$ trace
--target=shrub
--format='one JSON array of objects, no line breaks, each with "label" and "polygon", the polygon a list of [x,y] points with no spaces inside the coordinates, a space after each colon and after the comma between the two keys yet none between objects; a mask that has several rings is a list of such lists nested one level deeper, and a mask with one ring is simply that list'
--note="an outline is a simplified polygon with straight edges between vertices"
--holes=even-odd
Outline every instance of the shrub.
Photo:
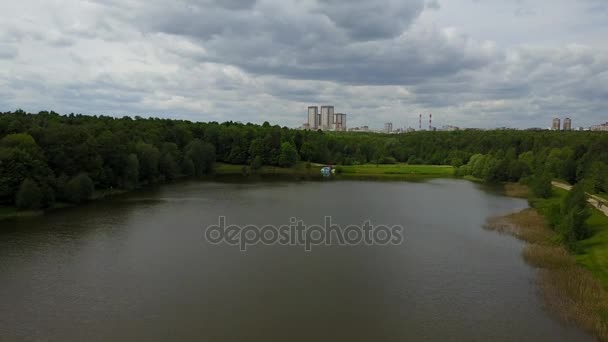
[{"label": "shrub", "polygon": [[69,181],[66,186],[65,193],[66,197],[69,202],[77,204],[85,201],[91,198],[93,194],[94,190],[94,185],[92,181],[87,174],[81,173],[76,176]]},{"label": "shrub", "polygon": [[42,204],[42,194],[40,189],[37,183],[30,178],[26,178],[21,184],[18,191],[16,195],[16,204],[19,209],[39,209]]}]

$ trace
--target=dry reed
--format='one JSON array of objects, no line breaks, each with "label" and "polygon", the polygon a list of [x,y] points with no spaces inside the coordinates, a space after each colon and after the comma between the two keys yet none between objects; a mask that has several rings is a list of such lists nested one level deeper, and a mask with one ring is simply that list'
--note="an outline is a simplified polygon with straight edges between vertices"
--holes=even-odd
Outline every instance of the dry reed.
[{"label": "dry reed", "polygon": [[506,183],[504,187],[505,193],[507,196],[524,198],[528,198],[528,197],[530,193],[529,188],[525,185],[518,183]]},{"label": "dry reed", "polygon": [[576,323],[582,328],[596,336],[600,341],[608,341],[608,292],[596,278],[587,270],[577,265],[575,257],[566,250],[563,246],[556,243],[556,234],[550,229],[542,216],[535,209],[526,209],[520,212],[489,219],[484,228],[506,234],[510,234],[528,243],[522,252],[524,260],[529,264],[540,269],[538,281],[546,306],[566,321]]}]

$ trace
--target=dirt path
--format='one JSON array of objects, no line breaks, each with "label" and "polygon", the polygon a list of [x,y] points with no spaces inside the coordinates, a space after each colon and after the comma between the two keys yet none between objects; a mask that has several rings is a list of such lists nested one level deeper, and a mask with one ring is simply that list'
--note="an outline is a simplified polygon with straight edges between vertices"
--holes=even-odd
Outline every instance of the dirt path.
[{"label": "dirt path", "polygon": [[[608,215],[608,201],[606,201],[597,196],[589,194],[588,203],[590,204],[595,208],[599,210],[605,214],[607,217]],[[573,187],[567,184],[555,181],[552,181],[552,185],[555,187],[570,191]]]}]

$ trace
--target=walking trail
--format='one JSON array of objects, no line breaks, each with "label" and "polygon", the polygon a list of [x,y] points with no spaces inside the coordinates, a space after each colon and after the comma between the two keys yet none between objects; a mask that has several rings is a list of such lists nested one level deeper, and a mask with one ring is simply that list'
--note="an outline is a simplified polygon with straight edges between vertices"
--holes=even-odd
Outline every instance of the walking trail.
[{"label": "walking trail", "polygon": [[[604,215],[608,216],[608,201],[605,200],[595,195],[589,194],[588,203],[590,204],[595,208],[604,213]],[[556,181],[552,181],[552,185],[555,187],[563,189],[569,191],[572,189],[572,186],[561,182]]]}]

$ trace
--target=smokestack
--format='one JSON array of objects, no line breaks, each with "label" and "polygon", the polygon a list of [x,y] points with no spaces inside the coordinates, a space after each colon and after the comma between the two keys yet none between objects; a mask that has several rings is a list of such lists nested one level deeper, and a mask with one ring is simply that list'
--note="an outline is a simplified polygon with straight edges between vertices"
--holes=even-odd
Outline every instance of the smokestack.
[{"label": "smokestack", "polygon": [[421,113],[419,116],[419,130],[421,130],[422,115]]},{"label": "smokestack", "polygon": [[432,130],[432,114],[429,114],[429,131]]}]

